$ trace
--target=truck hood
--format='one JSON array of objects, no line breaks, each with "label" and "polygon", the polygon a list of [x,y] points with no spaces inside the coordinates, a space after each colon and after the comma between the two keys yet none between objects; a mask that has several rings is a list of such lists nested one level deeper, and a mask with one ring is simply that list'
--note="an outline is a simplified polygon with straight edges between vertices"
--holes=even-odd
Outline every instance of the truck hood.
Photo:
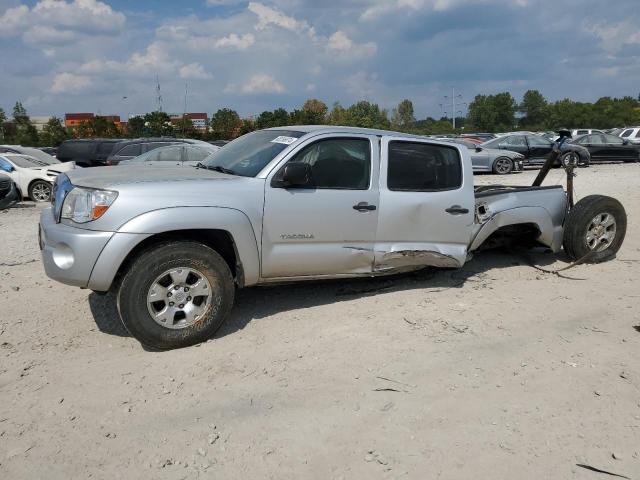
[{"label": "truck hood", "polygon": [[102,189],[115,189],[120,185],[155,182],[172,182],[186,180],[200,180],[209,179],[231,180],[244,177],[239,177],[199,168],[191,167],[167,167],[155,168],[148,166],[108,166],[80,169],[76,169],[67,174],[72,184],[77,186]]}]

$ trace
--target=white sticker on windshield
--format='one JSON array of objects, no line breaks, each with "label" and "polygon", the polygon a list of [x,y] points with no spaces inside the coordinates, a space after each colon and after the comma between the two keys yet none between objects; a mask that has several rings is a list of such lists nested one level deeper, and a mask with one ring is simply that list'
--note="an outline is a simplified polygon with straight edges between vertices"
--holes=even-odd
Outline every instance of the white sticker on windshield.
[{"label": "white sticker on windshield", "polygon": [[289,145],[293,143],[298,139],[294,137],[284,136],[279,136],[277,137],[270,142],[273,143],[278,143],[282,144]]}]

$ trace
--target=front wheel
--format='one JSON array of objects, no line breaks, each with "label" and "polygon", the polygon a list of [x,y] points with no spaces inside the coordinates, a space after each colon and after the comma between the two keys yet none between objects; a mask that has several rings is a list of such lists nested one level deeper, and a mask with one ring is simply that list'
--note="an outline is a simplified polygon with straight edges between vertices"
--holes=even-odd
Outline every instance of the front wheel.
[{"label": "front wheel", "polygon": [[498,157],[494,162],[492,169],[494,174],[510,174],[514,168],[514,164],[513,160],[507,157]]},{"label": "front wheel", "polygon": [[233,305],[235,289],[232,274],[225,260],[215,251],[203,244],[187,241],[170,243],[147,250],[136,259],[124,277],[117,295],[118,310],[125,328],[145,346],[160,349],[180,348],[202,342],[212,337],[230,314]]},{"label": "front wheel", "polygon": [[566,253],[573,260],[579,260],[586,257],[586,262],[595,263],[614,257],[621,246],[626,235],[627,217],[624,208],[618,200],[610,197],[599,195],[591,195],[580,200],[571,210],[565,222],[563,244]]},{"label": "front wheel", "polygon": [[36,202],[47,202],[51,200],[52,187],[50,183],[43,180],[37,180],[32,183],[29,187],[28,195],[30,199]]}]

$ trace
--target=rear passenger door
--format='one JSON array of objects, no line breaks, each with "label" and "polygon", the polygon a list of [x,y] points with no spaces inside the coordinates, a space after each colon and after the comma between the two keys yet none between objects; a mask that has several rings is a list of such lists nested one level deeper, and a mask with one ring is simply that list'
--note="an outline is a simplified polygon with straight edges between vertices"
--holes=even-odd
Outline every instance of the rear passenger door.
[{"label": "rear passenger door", "polygon": [[419,266],[459,267],[465,262],[474,218],[475,200],[471,162],[465,148],[452,145],[399,137],[382,137],[382,159],[380,177],[380,205],[376,238],[374,270],[378,272],[399,271]]},{"label": "rear passenger door", "polygon": [[528,144],[530,157],[532,160],[545,161],[551,153],[553,148],[553,142],[552,142],[537,135],[526,135],[526,139]]}]

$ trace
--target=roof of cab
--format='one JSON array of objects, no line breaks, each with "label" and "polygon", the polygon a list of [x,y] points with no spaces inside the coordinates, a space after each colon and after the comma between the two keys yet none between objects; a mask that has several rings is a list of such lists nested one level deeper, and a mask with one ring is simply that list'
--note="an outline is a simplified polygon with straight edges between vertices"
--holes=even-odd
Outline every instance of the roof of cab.
[{"label": "roof of cab", "polygon": [[273,127],[266,130],[280,130],[297,131],[307,133],[341,133],[364,134],[380,136],[408,137],[413,138],[426,138],[422,136],[387,130],[363,128],[359,127],[336,126],[332,125],[292,125],[288,126]]}]

